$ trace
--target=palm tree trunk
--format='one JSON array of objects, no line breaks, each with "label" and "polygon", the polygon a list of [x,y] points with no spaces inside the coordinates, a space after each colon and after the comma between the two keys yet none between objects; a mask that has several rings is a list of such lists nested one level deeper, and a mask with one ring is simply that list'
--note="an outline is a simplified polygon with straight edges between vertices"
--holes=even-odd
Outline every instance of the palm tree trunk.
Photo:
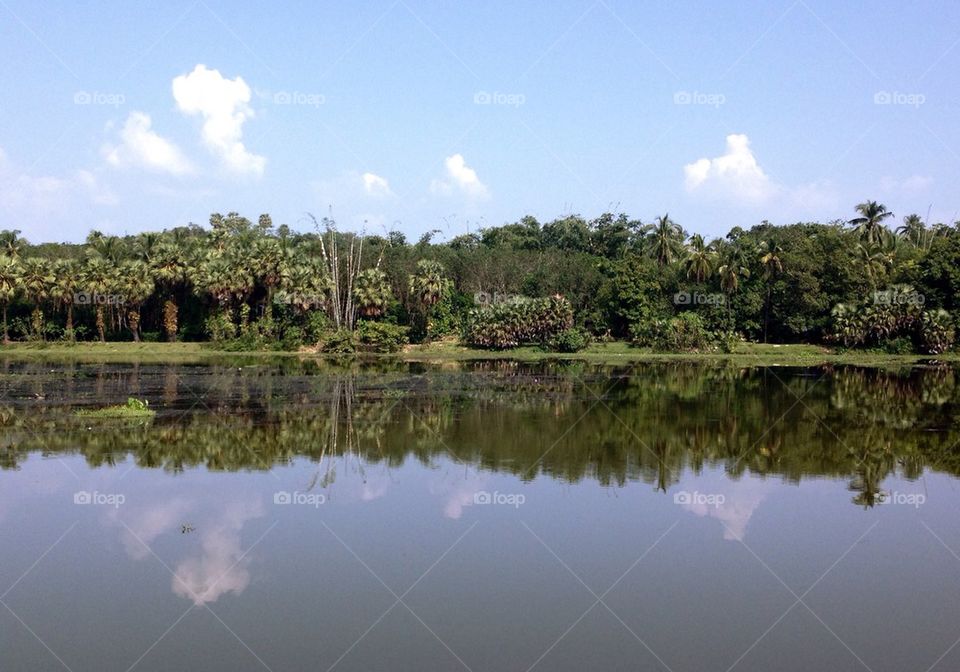
[{"label": "palm tree trunk", "polygon": [[770,298],[771,290],[768,284],[765,306],[764,327],[764,343],[766,344],[768,341],[768,330],[769,318],[770,302]]},{"label": "palm tree trunk", "polygon": [[98,303],[96,310],[96,324],[99,336],[100,343],[105,343],[105,318],[103,305]]},{"label": "palm tree trunk", "polygon": [[167,338],[168,342],[176,342],[178,326],[178,308],[172,297],[163,304],[163,320],[164,328],[167,334]]},{"label": "palm tree trunk", "polygon": [[127,315],[128,326],[132,334],[134,342],[140,342],[140,313],[139,308],[131,308]]},{"label": "palm tree trunk", "polygon": [[9,339],[8,328],[7,313],[8,307],[5,302],[2,309],[3,321],[3,344],[9,344],[10,340]]},{"label": "palm tree trunk", "polygon": [[67,302],[66,332],[70,335],[69,336],[73,341],[73,306],[72,302]]}]

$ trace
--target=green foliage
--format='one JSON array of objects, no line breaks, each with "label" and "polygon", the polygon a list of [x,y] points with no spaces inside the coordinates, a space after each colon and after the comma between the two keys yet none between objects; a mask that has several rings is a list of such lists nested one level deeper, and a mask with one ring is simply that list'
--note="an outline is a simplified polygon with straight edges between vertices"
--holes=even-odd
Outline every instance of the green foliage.
[{"label": "green foliage", "polygon": [[577,327],[573,327],[562,331],[548,338],[545,345],[547,349],[554,352],[567,353],[574,353],[583,350],[589,346],[592,341],[591,335],[584,329]]},{"label": "green foliage", "polygon": [[[715,334],[708,330],[702,317],[694,312],[684,312],[667,320],[656,320],[650,323],[631,325],[631,336],[635,345],[665,352],[701,352],[717,349],[720,340]],[[729,335],[725,336],[724,343],[729,343]]]},{"label": "green foliage", "polygon": [[[629,337],[640,343],[662,340],[668,322],[686,311],[698,315],[718,345],[741,338],[752,341],[824,343],[903,350],[905,338],[918,350],[938,351],[952,342],[948,320],[926,310],[960,311],[960,229],[907,215],[894,232],[891,214],[881,202],[863,201],[852,220],[775,226],[766,221],[747,230],[735,226],[722,240],[689,235],[666,215],[645,223],[609,212],[591,220],[572,214],[542,224],[532,217],[498,227],[483,228],[442,243],[430,232],[412,245],[397,231],[381,237],[342,232],[328,219],[312,233],[297,233],[265,216],[249,219],[235,212],[211,215],[208,227],[193,226],[121,237],[92,232],[83,244],[28,243],[14,231],[0,232],[0,301],[5,337],[42,342],[49,338],[145,339],[158,331],[169,340],[208,340],[237,349],[292,349],[321,341],[337,325],[353,328],[355,318],[392,322],[408,328],[413,343],[459,334],[501,349],[522,342],[544,343],[543,333],[532,337],[521,307],[505,308],[482,318],[472,315],[474,294],[566,297],[578,325],[600,339]],[[860,315],[868,306],[830,314],[837,305],[852,307],[879,288],[910,283],[927,301],[892,333],[883,320],[901,320],[889,311]],[[675,306],[673,297],[678,293],[723,294],[727,301]],[[124,296],[124,302],[101,301],[104,296]]]},{"label": "green foliage", "polygon": [[561,332],[571,328],[573,321],[573,312],[569,302],[561,296],[539,299],[518,299],[471,311],[468,317],[463,340],[475,347],[497,349],[507,349],[530,343],[545,343]]},{"label": "green foliage", "polygon": [[149,408],[149,403],[147,399],[142,400],[131,397],[129,397],[125,403],[118,405],[97,409],[78,409],[75,413],[76,416],[89,419],[113,419],[136,418],[148,418],[153,417],[156,413],[154,410]]},{"label": "green foliage", "polygon": [[912,345],[911,350],[931,354],[941,354],[954,346],[955,330],[951,315],[943,309],[923,310],[924,296],[915,291],[911,285],[895,285],[885,290],[874,293],[872,302],[839,304],[832,310],[833,324],[828,338],[847,347],[878,346],[888,351],[902,351],[908,338]]},{"label": "green foliage", "polygon": [[344,329],[332,332],[325,335],[318,344],[322,352],[330,354],[352,354],[356,352],[358,348],[357,338],[354,332]]},{"label": "green foliage", "polygon": [[207,318],[204,325],[205,331],[213,343],[223,343],[236,337],[237,335],[237,328],[232,319],[228,311],[222,310],[216,312]]},{"label": "green foliage", "polygon": [[389,323],[361,320],[357,325],[356,335],[360,348],[367,351],[382,353],[391,353],[400,351],[409,341],[408,336],[409,328]]},{"label": "green foliage", "polygon": [[952,318],[948,312],[942,309],[924,311],[920,320],[919,331],[920,347],[925,354],[941,354],[953,347],[955,340],[955,330]]}]

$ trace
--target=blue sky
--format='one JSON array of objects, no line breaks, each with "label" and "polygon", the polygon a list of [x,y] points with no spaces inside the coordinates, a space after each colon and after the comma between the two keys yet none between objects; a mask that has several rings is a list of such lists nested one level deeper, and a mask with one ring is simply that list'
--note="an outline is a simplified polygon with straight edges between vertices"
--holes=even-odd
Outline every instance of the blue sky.
[{"label": "blue sky", "polygon": [[181,1],[72,3],[2,0],[0,59],[0,228],[18,228],[31,240],[81,240],[91,228],[118,234],[206,221],[211,212],[271,213],[275,221],[304,229],[304,213],[333,214],[344,229],[400,229],[411,237],[439,228],[444,238],[532,214],[543,221],[574,212],[590,218],[611,209],[647,220],[666,211],[688,230],[719,236],[733,226],[851,217],[853,204],[871,197],[887,204],[899,218],[912,212],[950,223],[960,215],[960,2],[829,2],[818,0],[641,3],[616,0],[505,3],[398,0],[353,3]]}]

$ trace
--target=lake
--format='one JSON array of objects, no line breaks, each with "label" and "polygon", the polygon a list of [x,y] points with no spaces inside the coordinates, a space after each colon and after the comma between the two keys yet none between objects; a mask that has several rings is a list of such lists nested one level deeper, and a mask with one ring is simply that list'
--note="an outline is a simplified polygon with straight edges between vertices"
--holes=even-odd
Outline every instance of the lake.
[{"label": "lake", "polygon": [[[895,371],[840,367],[796,368],[680,363],[611,367],[577,363],[341,364],[240,359],[205,365],[37,363],[2,361],[0,372],[0,670],[141,671],[599,670],[886,671],[960,669],[960,388],[956,370],[936,363]],[[91,420],[74,411],[125,402],[127,397],[146,399],[157,414],[152,420]]]}]

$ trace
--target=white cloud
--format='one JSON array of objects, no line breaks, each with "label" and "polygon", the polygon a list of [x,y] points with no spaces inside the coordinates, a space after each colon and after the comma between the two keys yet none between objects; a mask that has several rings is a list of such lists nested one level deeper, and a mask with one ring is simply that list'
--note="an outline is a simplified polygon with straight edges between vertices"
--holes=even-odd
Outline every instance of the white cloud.
[{"label": "white cloud", "polygon": [[778,188],[763,171],[750,148],[749,138],[743,134],[731,134],[726,137],[726,153],[713,159],[702,158],[684,167],[686,188],[689,192],[706,191],[718,196],[751,204],[763,203],[775,195]]},{"label": "white cloud", "polygon": [[373,173],[367,172],[361,176],[363,184],[364,190],[368,195],[378,197],[391,196],[393,193],[386,179]]},{"label": "white cloud", "polygon": [[457,191],[472,199],[481,199],[489,197],[489,191],[486,185],[481,182],[475,170],[466,165],[464,158],[460,153],[445,158],[445,164],[446,173],[443,178],[433,180],[430,188],[433,193],[448,194]]},{"label": "white cloud", "polygon": [[217,70],[198,64],[191,73],[174,78],[172,85],[173,93],[179,110],[185,114],[203,116],[202,137],[207,146],[231,170],[241,173],[263,174],[266,159],[247,150],[242,141],[242,129],[244,122],[253,117],[255,112],[248,106],[251,96],[251,90],[241,77],[226,79]]},{"label": "white cloud", "polygon": [[114,146],[104,146],[103,151],[105,159],[113,166],[134,165],[179,175],[192,172],[192,166],[177,146],[151,130],[151,119],[146,113],[135,111],[130,113],[120,133],[121,144]]}]

